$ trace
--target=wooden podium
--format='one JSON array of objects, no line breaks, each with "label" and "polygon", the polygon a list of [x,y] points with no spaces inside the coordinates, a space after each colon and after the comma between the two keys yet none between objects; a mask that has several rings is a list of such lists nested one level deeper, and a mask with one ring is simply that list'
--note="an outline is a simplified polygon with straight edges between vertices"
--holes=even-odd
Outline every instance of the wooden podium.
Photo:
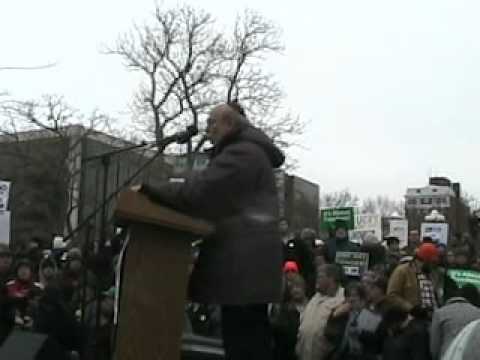
[{"label": "wooden podium", "polygon": [[191,261],[191,242],[195,237],[209,235],[215,230],[212,225],[202,220],[195,219],[154,203],[142,194],[129,190],[120,194],[116,212],[116,217],[130,225],[130,238],[124,261],[116,342],[114,356],[115,360],[179,360],[182,333],[185,319],[185,303],[188,278],[188,267]]}]

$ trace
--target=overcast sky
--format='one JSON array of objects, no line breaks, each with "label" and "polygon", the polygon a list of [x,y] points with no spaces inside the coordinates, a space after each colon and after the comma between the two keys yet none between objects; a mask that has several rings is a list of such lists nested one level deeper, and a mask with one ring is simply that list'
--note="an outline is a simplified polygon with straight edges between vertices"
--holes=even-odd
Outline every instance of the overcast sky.
[{"label": "overcast sky", "polygon": [[[406,0],[401,1],[345,0],[286,1],[262,0],[227,1],[213,0],[186,1],[210,12],[226,25],[232,24],[236,14],[247,7],[257,10],[281,26],[286,47],[284,54],[268,60],[266,67],[275,74],[287,93],[287,105],[310,123],[302,142],[306,149],[294,151],[300,162],[297,173],[319,184],[324,192],[348,188],[362,197],[380,194],[401,199],[407,187],[425,185],[430,174],[449,176],[453,180],[462,182],[464,189],[480,197],[480,141],[480,123],[477,118],[480,111],[480,1]],[[115,116],[125,116],[126,105],[137,85],[137,77],[125,70],[118,58],[101,55],[99,51],[104,44],[112,44],[120,33],[127,31],[134,21],[140,22],[148,17],[154,8],[154,0],[113,1],[17,0],[1,2],[0,11],[0,66],[25,66],[56,62],[57,66],[49,70],[20,72],[0,71],[0,90],[9,90],[13,96],[35,98],[45,93],[61,94],[73,105],[85,112],[97,107]],[[163,1],[164,6],[176,5],[177,1]]]}]

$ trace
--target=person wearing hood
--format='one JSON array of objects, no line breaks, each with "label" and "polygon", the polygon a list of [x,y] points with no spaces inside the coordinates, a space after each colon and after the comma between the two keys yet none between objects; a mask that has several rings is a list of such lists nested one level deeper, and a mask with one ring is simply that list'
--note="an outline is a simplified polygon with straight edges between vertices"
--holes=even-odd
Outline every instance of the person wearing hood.
[{"label": "person wearing hood", "polygon": [[337,252],[358,252],[360,249],[358,245],[350,241],[348,237],[348,227],[346,222],[342,220],[336,220],[335,224],[334,233],[334,237],[330,238],[327,245],[329,261],[333,263],[335,260]]},{"label": "person wearing hood", "polygon": [[268,315],[268,303],[280,302],[282,297],[282,245],[278,228],[279,218],[278,198],[273,170],[284,164],[285,156],[264,133],[248,121],[242,108],[237,103],[219,105],[212,110],[208,120],[207,135],[214,145],[209,166],[204,170],[188,178],[182,183],[168,183],[156,188],[146,184],[131,188],[145,194],[153,201],[167,205],[195,216],[201,217],[214,223],[216,232],[203,242],[197,262],[190,279],[189,294],[194,302],[222,305],[222,327],[224,346],[227,359],[267,359],[272,357],[271,332]]}]

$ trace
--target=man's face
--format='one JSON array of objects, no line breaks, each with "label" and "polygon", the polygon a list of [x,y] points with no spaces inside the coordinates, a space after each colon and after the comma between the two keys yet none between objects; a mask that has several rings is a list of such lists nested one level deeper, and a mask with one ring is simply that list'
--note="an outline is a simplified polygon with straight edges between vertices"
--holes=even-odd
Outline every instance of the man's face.
[{"label": "man's face", "polygon": [[12,266],[13,258],[9,255],[1,255],[0,258],[0,273],[8,271],[11,267]]},{"label": "man's face", "polygon": [[31,279],[32,275],[32,274],[31,270],[29,266],[20,266],[17,272],[18,279],[22,281],[28,281]]},{"label": "man's face", "polygon": [[212,110],[209,117],[207,121],[207,136],[210,141],[215,145],[219,143],[224,137],[228,135],[232,132],[234,127],[233,122],[227,115],[228,111],[232,111],[225,107],[225,105],[221,105]]},{"label": "man's face", "polygon": [[383,296],[382,290],[371,282],[365,282],[364,284],[366,292],[367,300],[374,303],[378,302]]},{"label": "man's face", "polygon": [[347,232],[345,228],[338,228],[335,233],[336,238],[339,239],[345,239],[347,236]]},{"label": "man's face", "polygon": [[324,271],[319,271],[317,276],[317,280],[316,287],[318,292],[322,293],[326,293],[329,289],[331,285],[332,281],[327,275]]},{"label": "man's face", "polygon": [[291,296],[294,301],[299,301],[305,299],[305,289],[303,285],[299,282],[298,281],[294,281],[289,284],[289,287]]}]

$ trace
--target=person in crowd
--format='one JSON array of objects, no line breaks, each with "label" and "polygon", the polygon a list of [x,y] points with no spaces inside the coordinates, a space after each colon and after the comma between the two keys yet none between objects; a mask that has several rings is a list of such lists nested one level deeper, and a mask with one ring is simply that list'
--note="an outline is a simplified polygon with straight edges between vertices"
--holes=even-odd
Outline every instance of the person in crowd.
[{"label": "person in crowd", "polygon": [[291,231],[289,221],[285,218],[281,218],[279,221],[279,230],[281,239],[284,246],[284,251],[285,253],[285,248],[289,242],[294,240],[296,236],[295,237],[295,233]]},{"label": "person in crowd", "polygon": [[474,260],[471,266],[472,269],[476,271],[480,271],[480,256],[477,255]]},{"label": "person in crowd", "polygon": [[326,265],[328,262],[328,250],[322,240],[322,244],[318,244],[314,249],[314,260],[315,268],[317,269],[321,266]]},{"label": "person in crowd", "polygon": [[348,314],[348,318],[343,335],[337,337],[341,340],[341,344],[331,357],[332,360],[368,360],[376,358],[376,354],[369,351],[366,347],[363,339],[366,337],[374,337],[377,329],[382,319],[382,317],[368,309],[367,304],[367,300],[365,287],[360,283],[350,283],[345,290],[346,303],[333,311],[331,318],[332,320],[344,312]]},{"label": "person in crowd", "polygon": [[34,270],[30,261],[26,259],[22,259],[16,264],[15,278],[7,283],[7,296],[12,303],[15,309],[15,324],[21,327],[30,329],[33,325],[33,313],[35,310],[35,303],[41,293],[41,289],[40,284],[34,282]]},{"label": "person in crowd", "polygon": [[446,253],[446,266],[449,268],[455,268],[456,266],[456,261],[455,254],[453,250],[454,249],[448,249]]},{"label": "person in crowd", "polygon": [[112,347],[113,323],[114,317],[115,295],[116,289],[113,287],[102,293],[101,299],[99,323],[97,328],[93,331],[91,330],[88,337],[87,342],[84,359],[87,360],[110,360],[112,355]]},{"label": "person in crowd", "polygon": [[387,255],[385,248],[380,242],[374,234],[370,234],[366,236],[366,237],[360,247],[360,251],[364,252],[369,254],[369,269],[375,271],[383,272],[386,271],[386,267]]},{"label": "person in crowd", "polygon": [[317,279],[317,292],[309,302],[301,319],[296,350],[297,355],[300,360],[324,360],[330,355],[334,347],[326,338],[324,332],[330,315],[334,309],[344,302],[344,290],[340,283],[343,277],[342,270],[338,265],[328,264],[318,268]]},{"label": "person in crowd", "polygon": [[46,257],[40,262],[39,271],[39,281],[43,289],[47,288],[50,284],[51,285],[57,284],[58,276],[58,268],[55,259],[52,257]]},{"label": "person in crowd", "polygon": [[476,307],[480,308],[480,294],[478,288],[474,285],[470,283],[467,283],[462,286],[460,290],[460,296],[464,298],[471,304]]},{"label": "person in crowd", "polygon": [[442,360],[478,360],[479,357],[478,354],[479,353],[478,344],[480,344],[480,319],[471,322],[463,328],[460,332],[451,343],[449,347],[448,347]]},{"label": "person in crowd", "polygon": [[34,269],[38,269],[38,267],[42,259],[42,252],[43,240],[38,237],[34,237],[27,243],[26,248],[26,252],[23,256],[28,259],[32,265]]},{"label": "person in crowd", "polygon": [[383,345],[382,360],[403,360],[407,359],[418,360],[430,360],[429,340],[428,327],[427,322],[422,319],[416,319],[410,315],[403,307],[397,306],[393,306],[388,309],[381,324],[382,328],[386,329],[386,337]]},{"label": "person in crowd", "polygon": [[402,253],[399,246],[400,243],[398,238],[392,236],[385,238],[385,241],[387,246],[386,263],[387,263],[386,270],[386,274],[389,276],[400,263],[402,258]]},{"label": "person in crowd", "polygon": [[0,244],[0,284],[4,284],[8,281],[11,280],[12,274],[13,256],[8,246],[4,244]]},{"label": "person in crowd", "polygon": [[39,333],[47,334],[50,338],[54,340],[61,350],[61,352],[67,355],[73,352],[81,353],[83,340],[80,325],[76,320],[74,312],[70,307],[61,288],[55,284],[49,284],[44,291],[43,295],[38,302],[38,308],[35,314],[34,321],[34,330]]},{"label": "person in crowd", "polygon": [[387,278],[380,274],[373,274],[373,276],[365,278],[362,281],[364,287],[366,292],[366,297],[369,310],[383,317],[388,309],[391,305],[392,307],[391,302],[387,296],[388,280]]},{"label": "person in crowd", "polygon": [[6,284],[12,278],[12,270],[13,256],[8,246],[0,243],[0,347],[15,325],[15,310],[12,301],[9,299]]},{"label": "person in crowd", "polygon": [[143,193],[154,201],[168,205],[185,212],[205,218],[215,223],[216,233],[203,242],[199,257],[190,279],[189,291],[193,301],[201,303],[214,303],[222,306],[222,326],[224,347],[227,359],[267,359],[272,357],[271,340],[271,331],[268,314],[268,304],[282,301],[282,243],[280,239],[278,224],[279,209],[273,170],[284,163],[285,157],[271,139],[248,121],[243,110],[238,104],[223,104],[213,108],[208,120],[207,133],[214,146],[209,167],[182,183],[168,183],[158,187],[144,185],[132,188]]},{"label": "person in crowd", "polygon": [[464,269],[466,270],[471,268],[471,264],[470,259],[471,255],[466,248],[462,247],[460,247],[455,249],[454,253],[455,259],[455,267],[458,269]]},{"label": "person in crowd", "polygon": [[408,243],[406,248],[404,249],[406,253],[410,256],[414,256],[415,254],[416,249],[420,246],[420,234],[418,230],[412,230],[409,232],[408,239]]},{"label": "person in crowd", "polygon": [[359,252],[359,246],[353,242],[349,241],[348,234],[348,230],[347,223],[342,220],[336,220],[335,225],[334,232],[334,236],[329,239],[327,245],[328,250],[329,262],[335,262],[337,252]]},{"label": "person in crowd", "polygon": [[298,334],[298,330],[300,323],[300,319],[307,305],[306,286],[305,281],[301,275],[297,273],[291,273],[290,278],[285,287],[284,300],[280,305],[273,306],[270,316],[272,325],[274,344],[274,360],[296,360],[295,350]]},{"label": "person in crowd", "polygon": [[[307,290],[307,296],[309,297],[313,296],[315,289],[316,267],[315,268],[313,246],[316,235],[315,230],[306,228],[302,230],[300,237],[293,237],[284,244],[284,262],[293,261],[298,265],[300,274],[302,275],[306,282]],[[285,223],[285,220],[281,221]]]},{"label": "person in crowd", "polygon": [[[462,289],[457,292],[457,296],[451,297],[442,308],[437,309],[434,313],[431,327],[430,346],[433,360],[441,360],[443,357],[451,342],[466,325],[475,320],[480,319],[480,309],[477,307],[472,305],[465,297],[465,290]],[[476,288],[473,289],[477,292]]]},{"label": "person in crowd", "polygon": [[432,275],[433,266],[438,262],[438,250],[434,244],[428,243],[424,243],[418,248],[414,259],[408,263],[399,265],[392,274],[389,281],[387,293],[391,300],[399,305],[408,312],[414,308],[418,307],[430,313],[437,308],[438,304],[438,294],[437,294],[439,279]]}]

